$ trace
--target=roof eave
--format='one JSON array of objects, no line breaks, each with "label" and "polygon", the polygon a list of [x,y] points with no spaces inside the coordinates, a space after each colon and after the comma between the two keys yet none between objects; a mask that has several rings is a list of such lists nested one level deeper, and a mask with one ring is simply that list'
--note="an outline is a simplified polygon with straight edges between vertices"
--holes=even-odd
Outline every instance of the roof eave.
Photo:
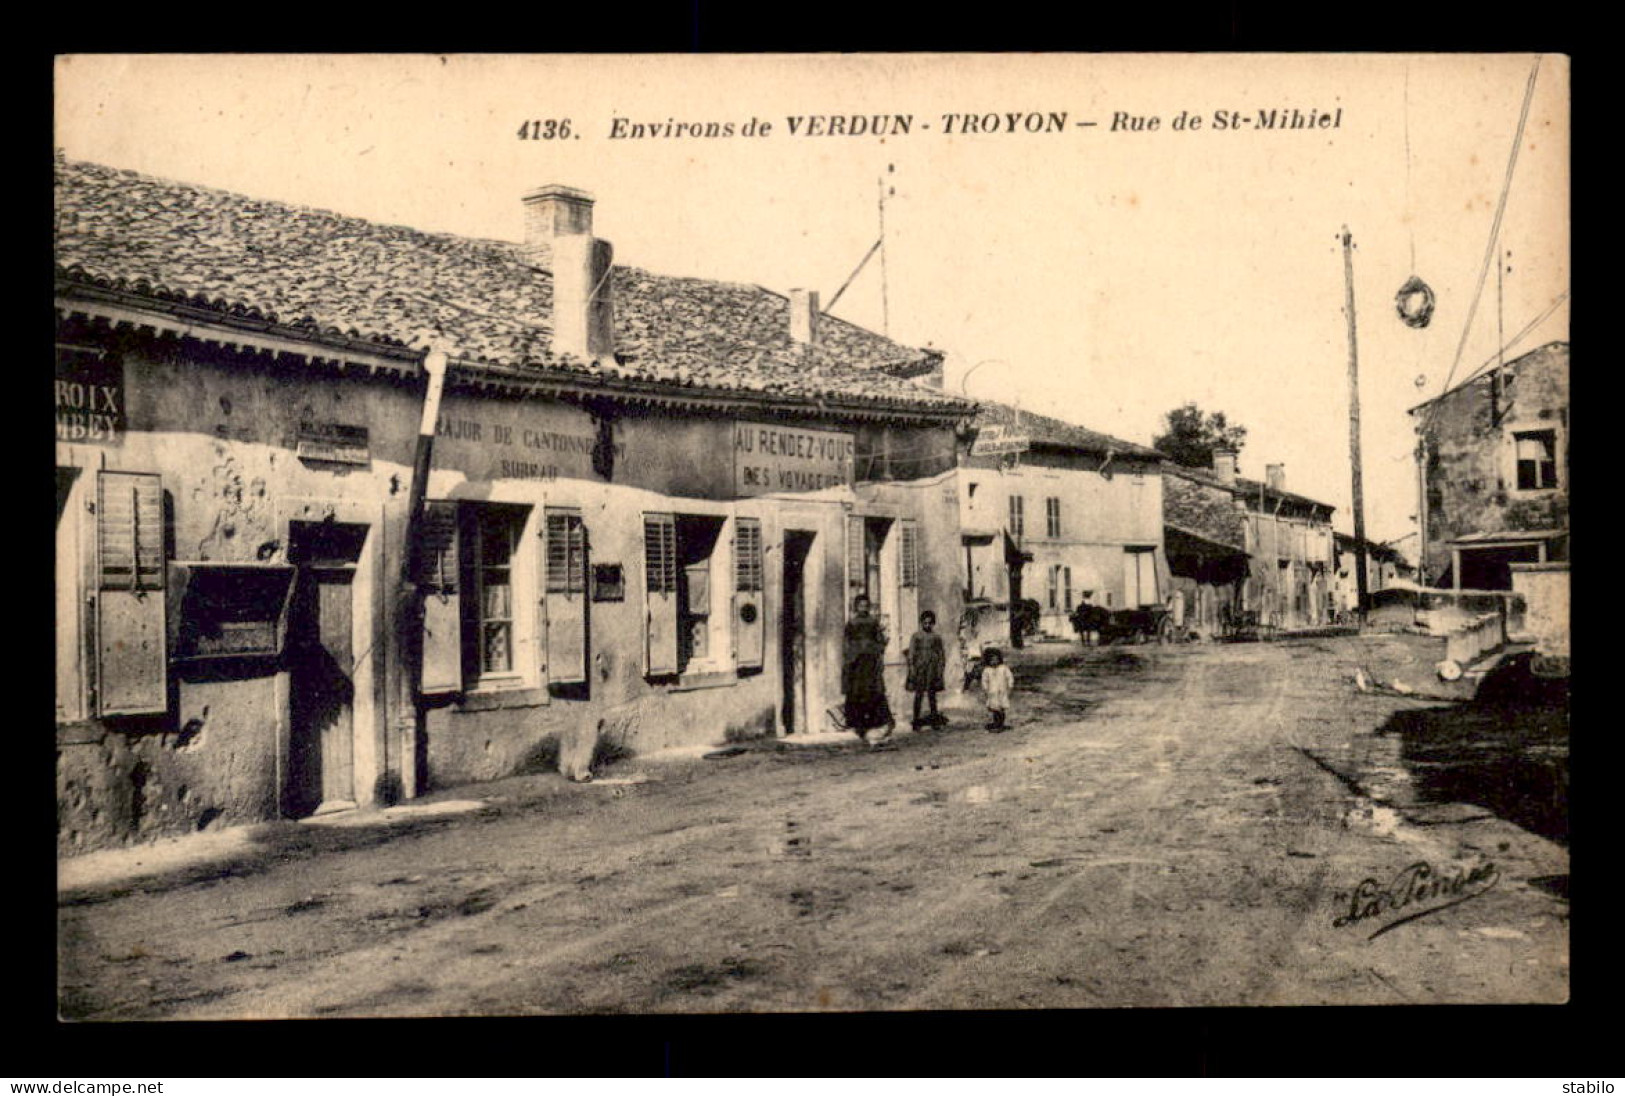
[{"label": "roof eave", "polygon": [[[423,351],[404,346],[376,343],[299,328],[257,317],[225,315],[190,303],[142,296],[131,291],[58,277],[58,310],[96,315],[117,326],[195,337],[227,346],[245,346],[278,353],[295,353],[314,360],[354,360],[411,374],[420,371]],[[578,373],[546,367],[513,367],[486,362],[452,359],[452,378],[479,384],[494,381],[530,392],[545,391],[563,396],[616,399],[667,406],[739,407],[822,417],[923,421],[943,425],[956,425],[974,414],[974,404],[933,408],[906,400],[896,402],[842,398],[794,397],[709,388],[678,389],[658,382],[608,376],[587,378]]]}]

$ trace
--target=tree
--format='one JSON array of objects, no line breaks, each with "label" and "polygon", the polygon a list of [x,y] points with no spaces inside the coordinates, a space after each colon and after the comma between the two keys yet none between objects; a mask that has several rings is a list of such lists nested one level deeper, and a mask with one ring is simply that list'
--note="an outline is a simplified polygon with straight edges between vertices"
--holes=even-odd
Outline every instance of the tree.
[{"label": "tree", "polygon": [[1214,449],[1220,448],[1241,449],[1247,434],[1247,427],[1229,424],[1224,412],[1205,413],[1192,401],[1165,414],[1165,432],[1153,440],[1153,447],[1166,454],[1182,467],[1211,468]]}]

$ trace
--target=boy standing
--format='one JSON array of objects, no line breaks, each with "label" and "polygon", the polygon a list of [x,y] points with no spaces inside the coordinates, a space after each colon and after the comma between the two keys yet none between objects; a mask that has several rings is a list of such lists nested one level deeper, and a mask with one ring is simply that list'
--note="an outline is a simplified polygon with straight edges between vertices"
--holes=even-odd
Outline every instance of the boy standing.
[{"label": "boy standing", "polygon": [[1006,715],[1014,682],[1012,671],[1004,662],[1001,651],[997,648],[988,648],[983,657],[982,682],[989,714],[988,731],[998,733],[1006,729]]}]

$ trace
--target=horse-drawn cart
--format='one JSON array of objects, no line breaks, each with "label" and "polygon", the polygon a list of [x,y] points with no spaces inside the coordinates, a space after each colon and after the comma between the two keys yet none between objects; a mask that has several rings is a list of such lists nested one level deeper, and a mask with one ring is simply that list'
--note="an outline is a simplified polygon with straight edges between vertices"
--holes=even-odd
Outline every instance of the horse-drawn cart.
[{"label": "horse-drawn cart", "polygon": [[1163,606],[1151,606],[1134,609],[1113,610],[1098,606],[1084,605],[1074,610],[1071,618],[1074,628],[1085,643],[1089,643],[1093,635],[1102,645],[1115,642],[1158,643],[1173,643],[1177,638],[1171,610]]}]

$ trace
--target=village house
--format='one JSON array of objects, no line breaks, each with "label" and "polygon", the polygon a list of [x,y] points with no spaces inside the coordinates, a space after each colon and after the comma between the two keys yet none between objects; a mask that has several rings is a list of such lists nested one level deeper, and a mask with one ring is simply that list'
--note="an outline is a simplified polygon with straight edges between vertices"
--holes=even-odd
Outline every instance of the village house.
[{"label": "village house", "polygon": [[1555,342],[1472,377],[1439,396],[1410,409],[1418,434],[1423,513],[1423,574],[1431,585],[1466,590],[1511,590],[1513,563],[1559,563],[1568,559],[1568,344]]},{"label": "village house", "polygon": [[[1366,564],[1366,590],[1370,598],[1384,591],[1398,589],[1414,594],[1416,569],[1393,544],[1366,540],[1364,544]],[[1358,552],[1359,540],[1350,534],[1338,532],[1334,536],[1335,559],[1334,602],[1337,611],[1351,616],[1358,608]]]},{"label": "village house", "polygon": [[913,382],[940,374],[941,360],[820,313],[816,294],[667,276],[613,263],[609,244],[593,236],[591,196],[564,186],[541,187],[514,205],[523,244],[426,233],[61,159],[56,163],[57,691],[59,844],[67,852],[217,826],[386,803],[438,788],[561,764],[560,752],[654,749],[822,729],[838,700],[842,629],[855,593],[870,595],[891,628],[890,684],[900,698],[903,648],[918,608],[957,620],[964,597],[955,485],[956,439],[974,404]]},{"label": "village house", "polygon": [[1012,606],[1024,600],[1037,603],[1036,631],[1051,637],[1073,636],[1069,615],[1084,596],[1103,608],[1120,609],[1162,604],[1168,593],[1168,572],[1162,549],[1163,455],[1152,449],[1053,418],[984,401],[974,422],[975,436],[960,473],[959,492],[964,590],[971,617],[966,626],[976,644],[1011,641]]},{"label": "village house", "polygon": [[1208,639],[1223,635],[1240,618],[1250,569],[1247,551],[1246,508],[1230,489],[1193,475],[1184,475],[1170,463],[1164,478],[1164,537],[1173,589],[1180,594],[1183,633],[1190,638]]},{"label": "village house", "polygon": [[[1332,506],[1285,490],[1284,464],[1267,465],[1265,482],[1239,477],[1234,450],[1218,449],[1208,470],[1167,464],[1168,481],[1185,481],[1168,492],[1173,503],[1165,518],[1177,532],[1182,578],[1197,590],[1197,619],[1208,629],[1223,621],[1226,605],[1233,620],[1244,618],[1269,631],[1323,626],[1332,619],[1333,556]],[[1235,521],[1222,517],[1224,495],[1240,517],[1240,548],[1246,555],[1246,574],[1237,585]]]},{"label": "village house", "polygon": [[1569,606],[1569,344],[1555,341],[1504,364],[1496,364],[1410,410],[1419,437],[1418,467],[1423,543],[1422,572],[1426,584],[1456,591],[1458,607],[1472,604],[1472,592],[1508,592],[1515,596],[1506,606],[1514,626],[1550,653],[1567,653]]}]

